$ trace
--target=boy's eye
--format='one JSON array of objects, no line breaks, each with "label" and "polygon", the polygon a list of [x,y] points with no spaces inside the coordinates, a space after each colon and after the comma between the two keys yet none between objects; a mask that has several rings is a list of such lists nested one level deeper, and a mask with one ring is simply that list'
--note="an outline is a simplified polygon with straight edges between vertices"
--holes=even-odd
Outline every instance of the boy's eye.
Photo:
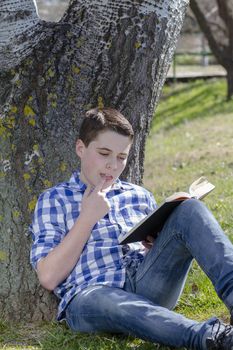
[{"label": "boy's eye", "polygon": [[[109,153],[103,152],[98,152],[99,154],[105,157],[109,156]],[[127,157],[123,156],[118,156],[117,158],[121,161],[125,161]]]}]

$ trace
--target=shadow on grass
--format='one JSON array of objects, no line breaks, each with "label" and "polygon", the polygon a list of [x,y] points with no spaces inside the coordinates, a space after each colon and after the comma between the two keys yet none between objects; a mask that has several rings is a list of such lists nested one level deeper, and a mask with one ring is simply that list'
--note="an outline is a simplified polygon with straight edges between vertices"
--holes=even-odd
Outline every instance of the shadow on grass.
[{"label": "shadow on grass", "polygon": [[[193,90],[194,86],[195,87],[203,86],[204,82],[205,81],[201,79],[190,83],[168,83],[166,84],[164,89],[164,93],[161,97],[161,101],[166,99],[172,96],[174,97],[185,92],[186,93]],[[177,87],[178,85],[178,89]]]},{"label": "shadow on grass", "polygon": [[203,86],[201,90],[201,91],[196,92],[196,93],[189,97],[184,97],[182,98],[183,102],[176,105],[173,105],[164,109],[163,110],[160,114],[160,115],[162,119],[166,116],[166,118],[170,118],[171,117],[176,113],[182,112],[183,113],[184,111],[193,107],[197,105],[196,104],[204,100],[205,100],[206,97],[209,97],[209,93]]},{"label": "shadow on grass", "polygon": [[225,80],[218,79],[213,81],[201,81],[184,84],[177,84],[176,88],[170,87],[166,87],[166,92],[161,100],[152,122],[152,127],[153,131],[161,129],[167,130],[186,121],[214,115],[220,113],[231,113],[233,110],[233,101],[226,101],[224,91],[226,84]]}]

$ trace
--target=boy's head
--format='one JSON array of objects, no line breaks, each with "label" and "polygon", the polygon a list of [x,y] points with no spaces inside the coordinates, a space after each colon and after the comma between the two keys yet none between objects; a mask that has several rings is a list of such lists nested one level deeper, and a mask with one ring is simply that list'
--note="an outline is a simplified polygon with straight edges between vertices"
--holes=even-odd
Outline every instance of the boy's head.
[{"label": "boy's head", "polygon": [[108,107],[102,109],[94,108],[86,112],[86,115],[81,125],[79,135],[79,139],[81,139],[87,148],[91,141],[95,140],[100,133],[109,130],[128,137],[133,141],[134,133],[133,129],[131,125],[127,119],[117,110],[112,108],[106,108]]},{"label": "boy's head", "polygon": [[82,181],[89,185],[94,186],[104,181],[103,189],[110,187],[121,174],[125,167],[132,142],[134,134],[132,126],[126,118],[117,110],[110,108],[106,108],[100,109],[96,108],[87,112],[80,129],[79,139],[77,140],[76,147],[76,152],[81,161],[81,172],[80,176]]}]

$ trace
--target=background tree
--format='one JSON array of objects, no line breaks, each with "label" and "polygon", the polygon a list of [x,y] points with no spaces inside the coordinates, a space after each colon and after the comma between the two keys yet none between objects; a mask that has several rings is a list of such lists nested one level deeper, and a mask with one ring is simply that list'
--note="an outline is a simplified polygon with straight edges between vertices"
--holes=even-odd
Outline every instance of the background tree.
[{"label": "background tree", "polygon": [[227,98],[228,100],[232,98],[233,94],[233,0],[214,0],[210,1],[206,0],[191,0],[190,5],[192,10],[195,15],[201,29],[205,35],[208,41],[210,47],[218,62],[226,69],[227,73],[227,83],[228,87]]},{"label": "background tree", "polygon": [[129,160],[129,164],[123,176],[139,184],[142,178],[145,140],[153,113],[159,97],[176,45],[188,0],[159,0],[155,1],[137,0],[132,1],[118,0],[77,0],[71,1],[66,13],[58,23],[49,23],[41,21],[37,16],[33,2],[29,0],[1,0],[0,5],[1,22],[0,27],[0,63],[1,69],[0,102],[1,106],[0,131],[0,272],[1,279],[0,292],[0,316],[9,319],[21,319],[30,320],[49,319],[54,316],[55,304],[54,298],[40,287],[28,261],[31,240],[27,232],[38,194],[46,188],[62,180],[69,178],[70,172],[78,166],[74,150],[75,141],[84,112],[91,107],[104,105],[116,107],[124,113],[132,123],[136,132],[135,142]]}]

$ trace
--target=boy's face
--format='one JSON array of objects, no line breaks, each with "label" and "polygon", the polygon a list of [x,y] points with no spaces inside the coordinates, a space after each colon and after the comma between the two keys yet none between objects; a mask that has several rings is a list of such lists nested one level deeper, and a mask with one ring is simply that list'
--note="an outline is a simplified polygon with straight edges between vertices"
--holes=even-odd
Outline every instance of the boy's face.
[{"label": "boy's face", "polygon": [[110,187],[120,175],[126,166],[128,156],[132,142],[130,137],[119,134],[116,132],[107,130],[99,134],[96,139],[89,143],[90,144],[86,147],[80,138],[76,144],[76,152],[81,161],[81,172],[80,177],[83,182],[92,186],[95,186],[103,180],[101,179],[105,179],[103,189]]}]

